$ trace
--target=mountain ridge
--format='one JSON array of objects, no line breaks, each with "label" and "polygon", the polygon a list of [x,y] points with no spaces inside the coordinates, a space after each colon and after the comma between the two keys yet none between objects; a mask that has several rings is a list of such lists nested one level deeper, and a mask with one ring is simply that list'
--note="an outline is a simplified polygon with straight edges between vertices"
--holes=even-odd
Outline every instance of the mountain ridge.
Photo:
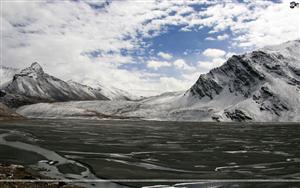
[{"label": "mountain ridge", "polygon": [[80,112],[82,118],[84,114],[91,111],[109,116],[112,115],[120,117],[138,117],[142,119],[177,121],[272,121],[283,121],[300,122],[300,51],[300,40],[295,40],[275,46],[271,46],[252,51],[241,55],[235,55],[228,59],[222,66],[212,69],[209,73],[200,75],[199,78],[191,88],[184,92],[175,92],[167,93],[134,101],[85,101],[30,105],[19,108],[16,112],[28,117],[41,117],[62,118],[66,117],[70,118],[74,117],[74,111]]},{"label": "mountain ridge", "polygon": [[[278,46],[269,46],[252,52],[237,56],[235,55],[230,58],[221,66],[212,70],[207,74],[201,75],[197,81],[185,94],[193,97],[200,98],[200,102],[203,97],[207,97],[211,100],[213,100],[215,96],[223,95],[223,98],[227,98],[224,93],[228,92],[232,95],[241,97],[239,110],[229,106],[223,110],[223,115],[219,116],[219,118],[226,118],[242,120],[249,120],[260,113],[255,113],[245,108],[241,109],[242,103],[247,103],[248,107],[258,108],[260,112],[267,111],[276,116],[284,116],[285,112],[290,110],[289,108],[296,108],[294,110],[299,111],[299,107],[295,106],[294,103],[300,105],[299,99],[300,95],[299,88],[300,90],[300,60],[299,62],[300,56],[298,49],[300,49],[300,40],[295,40],[284,43]],[[291,90],[294,92],[290,92],[289,97],[285,95],[286,91],[281,91],[280,88],[286,88],[286,90]],[[212,118],[219,119],[216,115]]]},{"label": "mountain ridge", "polygon": [[14,75],[12,81],[3,89],[6,94],[5,96],[1,97],[1,101],[9,106],[13,107],[17,107],[26,104],[31,104],[39,102],[56,102],[60,101],[81,100],[109,100],[99,92],[87,86],[82,85],[77,87],[55,77],[48,74],[44,72],[41,66],[37,62],[33,62],[31,66],[26,68],[22,70],[18,73]]}]

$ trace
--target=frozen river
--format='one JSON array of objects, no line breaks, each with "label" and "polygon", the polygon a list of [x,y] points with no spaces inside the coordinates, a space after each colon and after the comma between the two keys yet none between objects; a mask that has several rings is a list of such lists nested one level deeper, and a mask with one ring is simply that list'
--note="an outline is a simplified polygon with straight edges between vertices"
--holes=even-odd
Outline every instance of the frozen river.
[{"label": "frozen river", "polygon": [[[180,187],[277,187],[300,186],[300,124],[278,123],[270,123],[266,124],[258,123],[202,123],[180,122],[130,121],[119,121],[65,120],[28,120],[20,121],[0,122],[0,162],[20,164],[34,168],[46,175],[55,178],[81,180],[95,180],[88,183],[80,183],[88,187],[123,187],[123,185],[136,187],[158,185],[175,185]],[[98,182],[104,179],[110,179],[118,183]],[[205,182],[205,180],[212,180],[212,182]],[[261,181],[254,184],[254,180]],[[193,180],[200,183],[195,184]]]}]

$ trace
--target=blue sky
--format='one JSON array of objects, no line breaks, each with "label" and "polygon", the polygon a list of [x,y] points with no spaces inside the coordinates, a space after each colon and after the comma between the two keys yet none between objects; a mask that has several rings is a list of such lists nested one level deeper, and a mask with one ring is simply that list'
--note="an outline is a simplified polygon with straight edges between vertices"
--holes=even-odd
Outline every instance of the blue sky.
[{"label": "blue sky", "polygon": [[39,62],[47,72],[63,79],[71,79],[86,84],[91,84],[96,81],[143,95],[157,94],[168,91],[186,90],[196,81],[200,74],[208,72],[212,68],[220,66],[232,55],[239,54],[268,45],[278,44],[285,41],[299,38],[299,23],[289,24],[291,20],[298,20],[300,11],[290,9],[288,1],[249,0],[245,1],[235,0],[226,2],[217,0],[205,1],[185,1],[181,0],[159,1],[152,0],[142,1],[78,1],[14,1],[7,1],[1,2],[2,10],[1,18],[3,46],[2,65],[23,68],[35,61]]},{"label": "blue sky", "polygon": [[[182,26],[168,26],[167,31],[158,36],[151,38],[146,38],[142,40],[148,45],[142,49],[133,50],[132,53],[135,60],[132,64],[125,64],[123,67],[127,69],[147,69],[147,64],[141,62],[153,59],[163,61],[164,59],[157,54],[161,52],[167,53],[173,56],[172,60],[177,59],[184,59],[189,65],[194,66],[200,60],[208,60],[205,56],[201,55],[201,52],[208,48],[216,48],[228,51],[228,40],[220,41],[206,41],[205,39],[210,36],[215,38],[217,34],[208,34],[209,28],[204,28],[199,30],[185,31],[181,31]],[[162,75],[164,73],[170,76],[181,76],[177,72],[170,68],[168,68],[161,71]],[[161,70],[149,70],[156,72]],[[240,50],[236,50],[237,53]]]}]

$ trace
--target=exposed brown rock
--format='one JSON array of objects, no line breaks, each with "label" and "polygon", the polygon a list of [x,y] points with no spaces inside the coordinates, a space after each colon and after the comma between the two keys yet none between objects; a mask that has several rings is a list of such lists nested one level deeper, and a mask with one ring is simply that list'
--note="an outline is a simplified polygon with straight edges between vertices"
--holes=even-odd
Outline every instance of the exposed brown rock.
[{"label": "exposed brown rock", "polygon": [[0,120],[13,120],[24,119],[26,118],[16,113],[12,110],[10,109],[5,105],[1,103],[0,104]]}]

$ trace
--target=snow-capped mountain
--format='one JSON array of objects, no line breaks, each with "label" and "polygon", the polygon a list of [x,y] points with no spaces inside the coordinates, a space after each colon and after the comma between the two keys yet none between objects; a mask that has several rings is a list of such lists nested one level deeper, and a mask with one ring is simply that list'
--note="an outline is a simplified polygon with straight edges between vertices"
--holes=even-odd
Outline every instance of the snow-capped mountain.
[{"label": "snow-capped mountain", "polygon": [[13,76],[13,80],[3,89],[6,95],[0,98],[1,101],[10,106],[19,106],[25,104],[30,104],[40,102],[70,101],[71,100],[109,100],[99,92],[99,90],[86,86],[80,84],[68,83],[50,75],[44,72],[41,66],[37,63],[33,63],[30,67],[24,69],[18,73]]},{"label": "snow-capped mountain", "polygon": [[209,73],[201,75],[195,84],[187,92],[169,93],[163,94],[159,96],[147,98],[139,101],[90,101],[44,104],[40,104],[25,106],[18,109],[17,112],[28,117],[73,117],[75,111],[82,117],[90,117],[99,118],[99,114],[112,115],[121,117],[138,117],[144,119],[192,121],[291,121],[300,122],[300,40],[296,40],[274,46],[270,46],[245,54],[232,56],[220,67],[213,69]]},{"label": "snow-capped mountain", "polygon": [[122,90],[117,88],[103,83],[97,80],[89,79],[83,79],[79,82],[87,85],[88,85],[96,89],[100,90],[101,94],[105,96],[111,100],[137,100],[141,98],[136,96],[135,96],[126,91]]},{"label": "snow-capped mountain", "polygon": [[0,66],[0,89],[6,87],[12,80],[14,75],[18,73],[19,71],[19,69],[15,68],[8,67],[4,66]]},{"label": "snow-capped mountain", "polygon": [[295,40],[279,45],[266,47],[243,55],[233,56],[222,66],[212,70],[207,74],[201,75],[195,84],[186,92],[185,97],[193,103],[198,99],[196,103],[197,108],[208,108],[210,111],[209,116],[216,120],[224,120],[228,119],[240,121],[248,120],[271,121],[291,121],[295,120],[299,121],[300,109],[300,40]]}]

